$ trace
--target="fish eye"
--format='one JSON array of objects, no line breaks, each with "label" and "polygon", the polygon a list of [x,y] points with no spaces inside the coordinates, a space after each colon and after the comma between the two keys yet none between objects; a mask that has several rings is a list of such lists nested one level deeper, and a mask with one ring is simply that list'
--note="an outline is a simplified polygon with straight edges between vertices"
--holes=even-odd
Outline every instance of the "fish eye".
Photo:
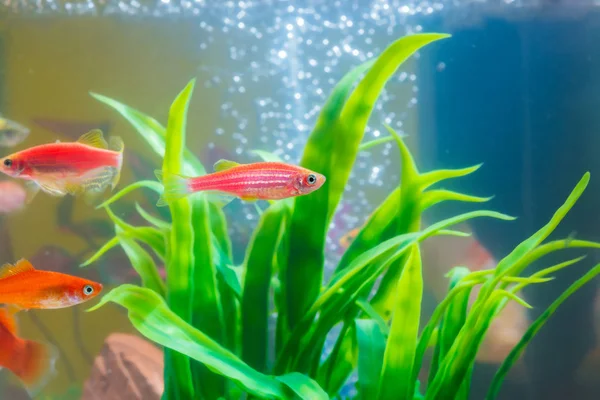
[{"label": "fish eye", "polygon": [[13,163],[11,159],[5,159],[4,162],[4,166],[9,167],[11,167]]},{"label": "fish eye", "polygon": [[310,185],[314,185],[316,183],[317,179],[317,177],[313,174],[309,174],[307,178],[307,183]]},{"label": "fish eye", "polygon": [[94,288],[90,285],[85,285],[83,289],[83,292],[84,294],[89,296],[90,295],[94,292]]}]

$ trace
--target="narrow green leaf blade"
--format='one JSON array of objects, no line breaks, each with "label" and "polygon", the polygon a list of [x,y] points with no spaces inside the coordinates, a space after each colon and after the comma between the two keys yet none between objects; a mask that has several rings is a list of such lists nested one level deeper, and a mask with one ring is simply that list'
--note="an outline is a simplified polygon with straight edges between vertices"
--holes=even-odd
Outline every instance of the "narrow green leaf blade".
[{"label": "narrow green leaf blade", "polygon": [[166,289],[165,284],[160,275],[152,257],[138,244],[130,238],[121,234],[119,237],[119,241],[121,246],[127,255],[130,261],[132,266],[140,276],[143,286],[152,290],[164,297],[166,293]]},{"label": "narrow green leaf blade", "polygon": [[[191,272],[192,290],[189,294],[192,302],[192,326],[200,330],[217,342],[223,345],[225,341],[224,335],[225,331],[222,312],[217,285],[217,271],[213,255],[213,244],[208,203],[205,196],[197,196],[191,200],[192,206],[192,216],[194,260],[194,264]],[[206,398],[217,398],[225,394],[225,383],[221,376],[217,376],[200,363],[192,362],[192,375],[197,392],[201,393]]]},{"label": "narrow green leaf blade", "polygon": [[300,398],[308,400],[328,400],[329,396],[320,388],[318,384],[306,376],[296,372],[290,373],[276,378],[295,392]]},{"label": "narrow green leaf blade", "polygon": [[260,371],[267,371],[268,340],[269,338],[268,317],[271,311],[269,307],[269,299],[272,279],[275,269],[275,260],[277,251],[283,236],[283,231],[287,216],[287,207],[282,203],[277,203],[265,210],[253,235],[247,251],[246,271],[241,309],[242,321],[242,359],[254,368]]},{"label": "narrow green leaf blade", "polygon": [[[99,101],[111,107],[117,111],[131,123],[141,136],[150,146],[155,153],[162,158],[165,155],[167,130],[157,121],[153,118],[133,108],[108,97],[96,93],[90,92],[90,95]],[[189,150],[185,149],[184,152],[185,159],[183,169],[183,173],[189,175],[204,175],[206,172],[204,167],[200,162]]]},{"label": "narrow green leaf blade", "polygon": [[[192,321],[192,303],[189,297],[193,291],[192,272],[194,264],[194,234],[192,224],[192,210],[188,197],[168,203],[172,218],[172,227],[168,241],[169,245],[167,261],[167,301],[171,310],[184,321]],[[167,129],[163,165],[163,172],[178,174],[182,172],[184,167],[183,158],[185,144],[187,111],[194,86],[196,80],[191,80],[188,84],[179,94],[171,105]],[[169,351],[165,351],[165,393],[178,398],[194,398],[195,386],[193,381],[188,357]]]},{"label": "narrow green leaf blade", "polygon": [[358,347],[358,382],[361,398],[366,399],[376,399],[378,391],[380,375],[383,363],[386,344],[386,337],[383,332],[379,323],[371,319],[357,319],[355,322]]},{"label": "narrow green leaf blade", "polygon": [[[138,331],[147,338],[180,354],[184,354],[205,365],[213,371],[232,380],[250,393],[263,398],[291,399],[286,388],[275,378],[258,372],[247,365],[230,352],[202,332],[194,328],[170,310],[164,300],[153,291],[132,285],[123,285],[106,294],[99,303],[89,311],[97,309],[110,301],[117,303],[127,309],[129,318]],[[316,397],[321,395],[315,392]],[[195,397],[182,397],[186,399]]]},{"label": "narrow green leaf blade", "polygon": [[423,283],[421,257],[418,245],[413,245],[409,258],[402,271],[397,285],[396,302],[389,335],[387,341],[384,358],[384,362],[381,374],[378,399],[385,400],[412,400],[414,393],[414,381],[411,376],[416,353],[423,292]]}]

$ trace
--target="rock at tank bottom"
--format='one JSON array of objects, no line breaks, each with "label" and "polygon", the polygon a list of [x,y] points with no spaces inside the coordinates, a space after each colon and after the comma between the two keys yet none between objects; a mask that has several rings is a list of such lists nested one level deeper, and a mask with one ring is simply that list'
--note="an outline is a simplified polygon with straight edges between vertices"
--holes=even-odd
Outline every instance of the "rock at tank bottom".
[{"label": "rock at tank bottom", "polygon": [[117,400],[159,400],[164,389],[163,372],[164,367],[162,351],[148,341],[133,335],[123,334],[112,334],[106,340],[100,354],[96,358],[90,376],[84,386],[82,400],[100,400],[104,399]]}]

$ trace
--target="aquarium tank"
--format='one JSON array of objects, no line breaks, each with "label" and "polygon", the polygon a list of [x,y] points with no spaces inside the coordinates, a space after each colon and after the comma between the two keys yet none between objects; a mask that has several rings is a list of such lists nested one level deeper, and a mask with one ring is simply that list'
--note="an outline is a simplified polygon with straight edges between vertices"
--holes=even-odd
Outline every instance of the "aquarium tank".
[{"label": "aquarium tank", "polygon": [[0,400],[130,400],[345,399],[360,400],[545,400],[598,399],[600,395],[600,157],[600,5],[597,0],[184,0],[3,0],[0,9]]}]

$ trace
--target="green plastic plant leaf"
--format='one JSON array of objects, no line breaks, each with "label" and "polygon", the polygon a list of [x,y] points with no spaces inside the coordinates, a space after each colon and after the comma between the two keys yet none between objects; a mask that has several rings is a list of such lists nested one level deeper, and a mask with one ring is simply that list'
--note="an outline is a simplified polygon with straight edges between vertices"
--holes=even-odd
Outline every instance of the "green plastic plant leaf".
[{"label": "green plastic plant leaf", "polygon": [[150,246],[159,257],[164,260],[166,256],[165,242],[163,233],[157,229],[152,227],[135,227],[125,222],[114,214],[108,205],[105,209],[109,217],[116,226],[123,230],[123,234],[145,243]]},{"label": "green plastic plant leaf", "polygon": [[389,328],[387,324],[379,314],[373,308],[370,303],[362,299],[358,299],[356,302],[357,306],[370,318],[378,324],[381,331],[386,337],[389,335]]},{"label": "green plastic plant leaf", "polygon": [[[315,343],[316,336],[309,334],[308,330],[314,326],[311,320],[320,312],[318,327],[318,331],[327,333],[333,326],[339,322],[346,311],[345,307],[352,305],[358,296],[363,292],[365,287],[369,287],[391,262],[398,259],[413,245],[431,236],[438,234],[442,231],[449,235],[453,232],[447,230],[450,226],[478,217],[488,217],[509,220],[514,218],[494,211],[481,210],[459,215],[439,222],[430,226],[422,232],[410,233],[397,236],[382,243],[357,257],[350,265],[333,277],[331,283],[323,291],[294,331],[280,355],[276,364],[276,371],[284,370],[291,365],[297,367],[299,363],[304,357],[314,355],[314,348],[310,346]],[[300,340],[306,345],[300,348]]]},{"label": "green plastic plant leaf", "polygon": [[368,319],[357,319],[355,322],[358,347],[358,385],[361,398],[366,399],[376,399],[378,391],[380,375],[382,367],[386,345],[386,337],[379,323],[374,320]]},{"label": "green plastic plant leaf", "polygon": [[239,317],[238,315],[242,292],[241,281],[243,272],[240,268],[232,267],[232,245],[228,234],[227,221],[222,208],[212,202],[209,202],[209,215],[212,234],[214,263],[218,272],[217,286],[220,300],[224,326],[225,344],[227,348],[239,355]]},{"label": "green plastic plant leaf", "polygon": [[166,293],[166,287],[151,256],[139,245],[133,240],[125,235],[118,235],[119,241],[121,246],[127,255],[130,261],[132,266],[136,271],[141,279],[143,287],[153,290],[161,296],[164,297]]},{"label": "green plastic plant leaf", "polygon": [[[432,204],[427,204],[423,200],[426,189],[436,183],[448,179],[464,176],[477,170],[482,165],[456,170],[441,170],[424,173],[420,173],[409,150],[400,137],[394,130],[385,126],[395,140],[401,153],[401,179],[402,185],[390,194],[382,204],[375,210],[342,257],[337,267],[332,281],[336,281],[340,271],[344,270],[351,262],[365,252],[394,236],[418,231],[420,225],[421,213]],[[405,263],[404,255],[390,265],[376,294],[371,303],[374,310],[386,321],[391,317],[395,296],[395,289],[401,272],[401,268]],[[331,360],[331,355],[327,362],[336,365],[335,377],[349,376],[354,366],[344,362]],[[468,201],[483,201],[488,199],[474,196],[437,196],[436,202],[451,200]],[[354,327],[350,326],[340,353],[345,354],[348,350]],[[343,381],[333,382],[339,386],[325,386],[329,394],[336,393]],[[368,294],[372,289],[373,281],[363,287],[363,295]],[[359,310],[355,309],[353,314],[358,314]],[[347,357],[348,361],[355,358]],[[455,231],[453,235],[460,235]]]},{"label": "green plastic plant leaf", "polygon": [[[155,153],[162,158],[165,154],[167,130],[159,122],[145,114],[133,108],[108,97],[91,92],[90,95],[99,101],[113,108],[129,121],[134,127],[140,135],[150,146]],[[204,175],[206,172],[204,167],[200,162],[189,150],[185,149],[182,171],[184,174],[193,176]]]},{"label": "green plastic plant leaf", "polygon": [[529,238],[525,240],[520,244],[507,256],[500,261],[496,269],[495,275],[484,284],[460,333],[445,359],[440,365],[440,372],[428,390],[426,398],[434,398],[440,393],[454,396],[468,372],[472,367],[477,351],[493,319],[500,307],[506,300],[506,292],[504,288],[509,284],[502,282],[502,278],[507,275],[514,276],[522,271],[526,266],[523,261],[544,239],[548,237],[581,195],[589,181],[589,173],[585,173],[562,206],[556,211],[548,223]]},{"label": "green plastic plant leaf", "polygon": [[381,144],[386,144],[384,143],[390,142],[394,140],[394,136],[389,136],[381,138],[372,140],[361,144],[358,149],[359,152],[366,151]]},{"label": "green plastic plant leaf", "polygon": [[[194,233],[192,223],[192,209],[188,198],[182,198],[168,204],[172,219],[172,227],[168,240],[169,245],[167,261],[167,301],[170,309],[185,322],[192,321],[192,303],[189,297],[193,290],[192,274],[194,263]],[[184,171],[183,157],[185,144],[187,111],[194,86],[196,80],[191,80],[188,84],[179,94],[171,105],[167,129],[163,165],[163,173],[179,174]],[[165,393],[168,399],[194,398],[195,387],[192,378],[189,359],[181,354],[165,351]]]},{"label": "green plastic plant leaf", "polygon": [[[218,343],[223,344],[225,340],[224,335],[225,331],[222,312],[217,285],[217,269],[214,263],[213,250],[213,236],[211,228],[208,203],[205,196],[197,196],[190,200],[192,204],[192,213],[194,264],[191,273],[192,289],[190,293],[192,305],[192,326],[206,334]],[[216,398],[225,394],[225,387],[223,378],[209,371],[204,365],[192,362],[192,375],[197,393],[201,393],[204,398]]]},{"label": "green plastic plant leaf", "polygon": [[[289,265],[287,269],[287,313],[288,323],[291,329],[298,323],[318,295],[323,276],[325,239],[327,230],[344,190],[359,149],[368,119],[379,95],[385,84],[400,65],[414,53],[427,44],[450,36],[439,34],[419,34],[401,38],[388,47],[373,64],[363,64],[345,76],[335,88],[322,111],[305,148],[301,162],[302,166],[325,175],[327,180],[323,187],[309,196],[301,196],[296,199],[290,230]],[[368,72],[345,103],[345,100],[353,83],[370,67]]]},{"label": "green plastic plant leaf", "polygon": [[136,209],[142,218],[159,229],[165,231],[169,231],[171,228],[171,224],[165,221],[164,221],[157,217],[152,215],[144,209],[136,201],[135,205]]},{"label": "green plastic plant leaf", "polygon": [[[294,395],[286,386],[289,385],[296,390],[301,386],[300,397],[307,400],[326,398],[316,384],[307,379],[299,379],[293,375],[287,378],[281,377],[277,378],[257,372],[209,337],[191,326],[171,311],[162,298],[153,291],[127,284],[119,287],[106,294],[99,303],[89,311],[97,310],[109,301],[114,302],[126,308],[131,322],[142,335],[165,347],[190,357],[204,364],[214,372],[232,380],[246,391],[261,398],[288,399],[293,399]],[[285,381],[285,385],[277,379]]]},{"label": "green plastic plant leaf", "polygon": [[115,236],[106,243],[93,255],[87,260],[84,263],[80,264],[80,267],[85,267],[90,265],[95,262],[107,252],[119,244],[119,238]]},{"label": "green plastic plant leaf", "polygon": [[[440,323],[439,330],[440,333],[435,348],[433,358],[429,373],[429,383],[431,383],[437,372],[439,363],[444,358],[465,322],[468,310],[468,303],[472,287],[466,287],[465,290],[459,292],[449,304],[447,309]],[[470,275],[469,269],[465,267],[455,267],[448,273],[450,280],[449,290],[451,291],[460,281]]]},{"label": "green plastic plant leaf", "polygon": [[303,314],[317,295],[321,284],[324,261],[324,251],[325,237],[328,227],[328,183],[331,177],[327,175],[330,154],[334,145],[332,131],[336,125],[345,100],[354,82],[374,63],[370,61],[357,67],[344,76],[340,82],[334,88],[321,113],[304,149],[301,165],[325,175],[327,179],[323,187],[307,196],[303,196],[296,198],[289,230],[288,247],[289,259],[283,282],[285,286],[285,307],[286,321],[290,330],[299,321]]},{"label": "green plastic plant leaf", "polygon": [[293,372],[276,378],[295,392],[301,399],[328,400],[329,396],[320,388],[318,384],[306,376],[299,373]]},{"label": "green plastic plant leaf", "polygon": [[283,236],[288,210],[284,203],[276,203],[267,209],[260,219],[259,224],[255,230],[247,250],[245,263],[246,271],[241,309],[242,323],[242,359],[258,371],[267,371],[268,341],[269,337],[268,324],[268,317],[270,313],[269,294],[270,296],[272,278],[275,271],[276,254]]},{"label": "green plastic plant leaf", "polygon": [[411,400],[414,394],[414,380],[412,380],[412,369],[415,357],[421,310],[421,304],[423,293],[423,283],[421,259],[418,245],[413,245],[411,253],[401,273],[397,286],[395,306],[390,331],[385,348],[384,361],[379,386],[378,399],[387,400],[396,399],[400,400],[404,399]]},{"label": "green plastic plant leaf", "polygon": [[502,383],[511,368],[522,355],[526,347],[543,326],[563,303],[572,295],[584,285],[597,276],[600,272],[600,264],[598,264],[575,282],[558,298],[532,323],[519,342],[512,350],[504,361],[495,375],[485,400],[492,400],[497,397]]},{"label": "green plastic plant leaf", "polygon": [[159,194],[161,194],[163,189],[161,184],[155,181],[138,181],[133,183],[122,189],[107,200],[96,207],[98,209],[105,207],[113,203],[121,198],[137,189],[144,188],[150,189]]}]

